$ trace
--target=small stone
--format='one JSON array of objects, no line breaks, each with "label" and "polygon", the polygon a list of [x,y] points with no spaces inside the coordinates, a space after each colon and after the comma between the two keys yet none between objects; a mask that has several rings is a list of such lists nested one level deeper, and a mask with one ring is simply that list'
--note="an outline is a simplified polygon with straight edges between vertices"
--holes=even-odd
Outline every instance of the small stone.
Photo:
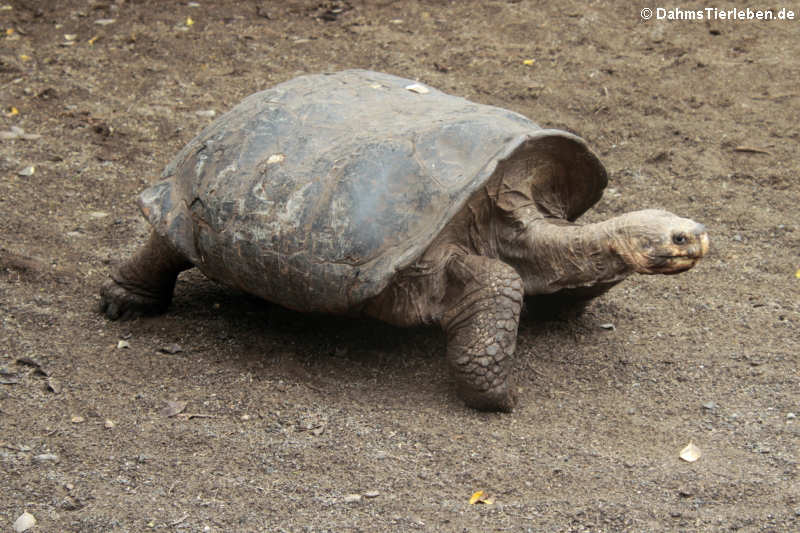
[{"label": "small stone", "polygon": [[22,533],[30,529],[35,526],[36,520],[33,515],[32,515],[26,511],[21,514],[13,524],[13,528],[16,533]]},{"label": "small stone", "polygon": [[73,415],[70,420],[72,422],[70,423],[76,424],[83,423],[85,420],[85,418],[81,416],[77,415]]},{"label": "small stone", "polygon": [[95,24],[99,25],[104,26],[112,24],[117,20],[115,19],[99,19],[94,21]]},{"label": "small stone", "polygon": [[709,410],[713,410],[717,408],[717,404],[713,401],[709,401],[702,404],[703,409]]},{"label": "small stone", "polygon": [[615,325],[612,323],[604,323],[599,325],[599,327],[602,329],[613,331],[615,330]]},{"label": "small stone", "polygon": [[686,462],[693,462],[697,461],[700,457],[702,453],[700,449],[695,445],[691,442],[681,450],[679,457]]},{"label": "small stone", "polygon": [[114,421],[110,419],[106,419],[104,422],[104,428],[108,429],[112,429],[114,428],[116,424]]},{"label": "small stone", "polygon": [[248,414],[243,414],[242,416],[241,414],[240,420],[245,421],[249,421],[251,418],[252,417]]},{"label": "small stone", "polygon": [[735,234],[732,238],[734,241],[741,242],[743,241],[743,237],[741,235],[737,234]]},{"label": "small stone", "polygon": [[59,462],[59,456],[55,454],[51,453],[47,453],[43,454],[40,454],[33,457],[34,462],[40,463],[51,462]]},{"label": "small stone", "polygon": [[196,115],[203,117],[211,118],[215,117],[217,112],[215,110],[211,109],[212,110],[200,110],[196,111]]},{"label": "small stone", "polygon": [[344,502],[347,503],[356,503],[361,501],[362,497],[360,494],[349,494],[344,497]]},{"label": "small stone", "polygon": [[104,218],[108,216],[108,213],[103,211],[94,211],[89,213],[89,217],[97,219],[101,218]]},{"label": "small stone", "polygon": [[29,177],[33,175],[34,175],[36,169],[34,165],[29,165],[24,168],[18,172],[18,176],[25,177]]},{"label": "small stone", "polygon": [[130,348],[130,344],[127,341],[123,340],[119,340],[117,344],[117,348],[120,349],[125,349]]},{"label": "small stone", "polygon": [[163,353],[170,354],[175,354],[183,352],[183,348],[177,343],[175,343],[162,347],[159,351]]},{"label": "small stone", "polygon": [[379,491],[375,490],[372,490],[365,492],[363,496],[366,498],[370,499],[378,497],[380,495]]},{"label": "small stone", "polygon": [[792,420],[796,418],[796,414],[792,412],[790,412],[786,414],[786,418],[790,420]]}]

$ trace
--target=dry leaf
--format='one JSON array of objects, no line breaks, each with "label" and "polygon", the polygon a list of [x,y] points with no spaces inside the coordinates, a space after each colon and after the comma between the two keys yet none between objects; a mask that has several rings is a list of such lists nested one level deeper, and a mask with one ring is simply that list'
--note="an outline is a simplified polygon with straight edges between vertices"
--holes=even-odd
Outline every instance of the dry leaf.
[{"label": "dry leaf", "polygon": [[523,64],[527,66],[531,66],[534,65],[535,61],[535,59],[525,59],[524,61],[523,59]]},{"label": "dry leaf", "polygon": [[11,126],[10,131],[0,131],[0,140],[22,139],[25,140],[36,140],[41,138],[41,135],[35,134],[31,134],[25,133],[25,131],[17,126]]},{"label": "dry leaf", "polygon": [[687,462],[695,462],[700,458],[701,454],[701,450],[695,445],[691,441],[688,445],[681,450],[680,454],[680,458]]},{"label": "dry leaf", "polygon": [[426,94],[430,92],[429,88],[421,84],[417,83],[409,85],[407,87],[406,85],[405,89],[419,94]]},{"label": "dry leaf", "polygon": [[187,402],[183,401],[167,401],[165,407],[161,411],[161,415],[168,417],[172,417],[182,412],[187,406]]},{"label": "dry leaf", "polygon": [[494,498],[488,496],[483,490],[479,490],[479,491],[474,492],[469,501],[469,505],[473,505],[478,503],[490,505],[494,503]]},{"label": "dry leaf", "polygon": [[736,152],[754,153],[771,155],[771,152],[759,148],[747,146],[738,146],[733,150]]},{"label": "dry leaf", "polygon": [[215,418],[217,415],[197,413],[180,413],[175,417],[185,420],[190,420],[194,418]]},{"label": "dry leaf", "polygon": [[59,381],[52,377],[48,377],[47,384],[47,390],[56,393],[60,393],[62,389],[61,385]]}]

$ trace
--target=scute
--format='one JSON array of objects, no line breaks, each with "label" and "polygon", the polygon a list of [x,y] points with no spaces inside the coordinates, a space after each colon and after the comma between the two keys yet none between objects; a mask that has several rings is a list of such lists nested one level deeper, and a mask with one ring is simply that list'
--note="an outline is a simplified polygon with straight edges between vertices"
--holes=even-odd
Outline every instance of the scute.
[{"label": "scute", "polygon": [[497,165],[523,146],[538,142],[553,143],[556,163],[569,168],[575,160],[580,171],[557,174],[564,183],[537,183],[546,204],[560,205],[568,218],[575,218],[597,200],[605,184],[605,170],[580,139],[563,131],[543,130],[520,114],[445,94],[432,88],[425,95],[405,89],[413,81],[375,72],[356,70],[300,77],[250,96],[199,134],[167,166],[160,182],[141,194],[140,205],[150,223],[208,276],[294,309],[304,311],[347,312],[380,292],[399,270],[413,263],[472,195],[492,176]]}]

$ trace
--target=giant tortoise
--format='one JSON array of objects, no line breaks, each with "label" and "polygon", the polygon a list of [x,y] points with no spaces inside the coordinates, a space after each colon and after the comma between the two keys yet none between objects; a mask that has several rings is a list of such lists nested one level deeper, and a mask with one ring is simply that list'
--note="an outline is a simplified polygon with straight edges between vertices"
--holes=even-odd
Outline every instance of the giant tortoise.
[{"label": "giant tortoise", "polygon": [[111,319],[163,312],[169,305],[178,273],[195,265],[210,278],[294,310],[372,317],[399,326],[439,324],[447,335],[446,355],[462,398],[473,408],[510,411],[516,402],[509,376],[524,296],[571,292],[585,299],[600,294],[632,273],[673,274],[690,269],[709,249],[707,233],[701,224],[657,209],[632,212],[598,223],[579,225],[574,221],[599,200],[608,181],[605,169],[581,138],[561,130],[543,129],[520,114],[455,97],[414,81],[376,72],[351,70],[336,73],[302,76],[250,96],[202,131],[167,165],[161,180],[140,194],[139,207],[154,229],[149,240],[132,258],[117,268],[101,291],[101,310]]}]

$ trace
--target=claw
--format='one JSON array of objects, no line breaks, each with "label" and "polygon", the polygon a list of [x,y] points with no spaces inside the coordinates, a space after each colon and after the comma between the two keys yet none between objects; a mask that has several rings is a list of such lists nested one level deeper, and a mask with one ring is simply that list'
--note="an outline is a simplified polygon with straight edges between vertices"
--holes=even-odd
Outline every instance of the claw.
[{"label": "claw", "polygon": [[128,289],[112,279],[104,285],[101,291],[101,300],[99,306],[99,312],[106,315],[110,320],[128,320],[144,315],[159,314],[165,310],[169,303],[169,297],[161,298],[150,296],[146,296]]}]

